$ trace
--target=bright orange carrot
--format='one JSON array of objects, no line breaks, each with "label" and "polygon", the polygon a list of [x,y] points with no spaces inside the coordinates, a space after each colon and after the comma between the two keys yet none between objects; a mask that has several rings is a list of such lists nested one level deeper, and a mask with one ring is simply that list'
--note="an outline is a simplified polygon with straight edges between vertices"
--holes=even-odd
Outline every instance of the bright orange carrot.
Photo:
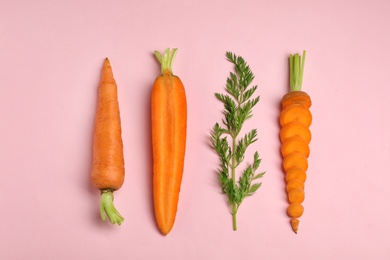
[{"label": "bright orange carrot", "polygon": [[295,233],[297,233],[299,224],[299,219],[303,214],[304,210],[303,206],[299,203],[293,203],[291,204],[290,204],[287,210],[287,214],[291,217],[290,222],[292,229]]},{"label": "bright orange carrot", "polygon": [[307,144],[309,144],[311,140],[311,133],[308,127],[301,123],[296,121],[294,121],[287,124],[286,124],[281,128],[280,135],[281,142],[282,142],[288,138],[299,135]]},{"label": "bright orange carrot", "polygon": [[293,189],[295,188],[304,189],[304,181],[300,179],[292,179],[286,182],[286,188],[287,194]]},{"label": "bright orange carrot", "polygon": [[297,152],[305,156],[306,158],[309,157],[310,151],[309,147],[307,143],[304,139],[299,136],[295,136],[288,138],[284,139],[284,142],[282,142],[281,151],[282,155],[285,156],[294,152]]},{"label": "bright orange carrot", "polygon": [[304,211],[304,210],[303,206],[299,203],[294,203],[290,204],[287,210],[288,211],[288,215],[292,218],[297,218],[301,217]]},{"label": "bright orange carrot", "polygon": [[293,188],[289,190],[288,194],[288,198],[290,203],[302,203],[304,200],[304,192],[303,188]]},{"label": "bright orange carrot", "polygon": [[282,108],[283,108],[291,104],[301,104],[308,108],[310,108],[312,104],[311,101],[310,96],[305,92],[297,90],[293,91],[291,91],[284,95],[282,99]]},{"label": "bright orange carrot", "polygon": [[303,182],[307,181],[306,180],[306,172],[302,169],[298,167],[292,167],[286,171],[285,177],[285,181],[288,182],[291,180],[296,179],[301,180]]},{"label": "bright orange carrot", "polygon": [[308,168],[308,161],[306,157],[299,153],[295,152],[285,156],[283,160],[283,169],[286,171],[293,167],[298,167],[305,171],[306,172]]},{"label": "bright orange carrot", "polygon": [[113,203],[113,192],[121,188],[124,182],[124,164],[123,147],[121,133],[121,124],[119,107],[117,93],[117,86],[113,76],[112,69],[109,61],[106,57],[101,73],[101,77],[98,92],[98,100],[95,121],[93,139],[93,158],[91,176],[92,182],[101,192],[101,198],[100,211],[102,220],[105,221],[107,215],[111,223],[121,225],[124,219],[116,209]]},{"label": "bright orange carrot", "polygon": [[303,212],[303,207],[301,203],[305,200],[304,185],[306,178],[306,172],[308,168],[308,158],[310,154],[309,144],[311,140],[311,133],[309,127],[312,122],[312,115],[309,109],[312,104],[310,97],[306,92],[301,91],[304,66],[306,52],[304,51],[302,58],[299,54],[290,55],[290,91],[282,97],[282,109],[279,120],[281,127],[280,135],[281,145],[281,153],[283,157],[283,166],[285,173],[286,189],[289,205],[287,212],[291,219],[290,221],[293,231],[297,234],[299,222],[298,218],[302,216]]},{"label": "bright orange carrot", "polygon": [[161,64],[161,75],[155,80],[152,92],[151,101],[151,105],[153,160],[153,188],[155,215],[159,228],[164,235],[168,234],[171,230],[175,221],[184,166],[186,142],[187,108],[185,90],[180,78],[172,74],[172,62],[175,56],[177,49],[170,50],[166,49],[163,55],[156,51],[155,55]]},{"label": "bright orange carrot", "polygon": [[298,104],[294,103],[289,105],[284,108],[283,109],[280,116],[280,122],[281,126],[283,126],[289,123],[293,122],[298,121],[308,127],[311,125],[312,121],[312,116],[310,110],[302,104]]}]

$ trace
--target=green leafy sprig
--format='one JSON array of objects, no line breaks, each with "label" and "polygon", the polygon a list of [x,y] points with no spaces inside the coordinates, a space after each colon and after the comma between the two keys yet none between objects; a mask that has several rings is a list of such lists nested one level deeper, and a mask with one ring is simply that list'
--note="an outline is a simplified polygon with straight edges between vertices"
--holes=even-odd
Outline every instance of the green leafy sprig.
[{"label": "green leafy sprig", "polygon": [[[218,175],[221,185],[223,193],[227,195],[230,209],[233,216],[233,229],[237,231],[237,222],[236,217],[238,209],[244,198],[253,195],[261,185],[261,183],[251,183],[264,176],[265,172],[257,173],[261,160],[257,151],[255,153],[253,157],[253,162],[246,167],[236,182],[236,168],[243,162],[247,148],[257,140],[257,129],[252,130],[240,138],[239,135],[245,121],[252,117],[252,112],[253,108],[260,100],[259,96],[252,98],[257,88],[257,85],[249,87],[253,80],[254,76],[250,68],[242,57],[236,55],[231,52],[226,52],[226,56],[228,61],[234,64],[234,72],[230,72],[230,74],[226,81],[226,85],[225,89],[228,94],[215,93],[216,98],[222,102],[224,106],[222,125],[216,123],[213,128],[211,134],[211,143],[220,159],[220,166],[218,169]],[[228,137],[231,139],[229,144]]]}]

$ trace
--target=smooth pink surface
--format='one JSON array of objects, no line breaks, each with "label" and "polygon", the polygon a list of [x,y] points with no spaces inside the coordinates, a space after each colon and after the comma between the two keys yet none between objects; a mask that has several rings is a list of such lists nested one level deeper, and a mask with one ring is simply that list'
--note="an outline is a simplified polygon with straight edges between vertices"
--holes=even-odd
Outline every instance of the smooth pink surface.
[{"label": "smooth pink surface", "polygon": [[[390,259],[390,174],[389,170],[390,128],[389,105],[390,87],[390,0],[356,1],[281,1],[221,1],[190,0],[142,1],[38,1],[0,1],[0,74],[1,80],[0,127],[0,259]],[[258,150],[263,161],[259,169],[267,172],[263,179],[263,185],[254,196],[244,200],[238,214],[238,231],[234,232],[225,196],[221,194],[215,173],[218,163],[217,155],[209,147],[209,132],[214,123],[222,119],[222,106],[213,93],[223,91],[226,78],[232,67],[225,59],[225,51],[232,51],[246,59],[256,76],[254,83],[259,85],[260,104],[255,107],[254,116],[245,126],[245,130],[259,129],[259,140],[249,153]],[[150,122],[150,95],[152,83],[159,72],[159,66],[153,55],[154,50],[162,51],[167,47],[179,48],[173,69],[185,84],[188,98],[188,139],[185,170],[176,224],[169,236],[163,237],[156,228],[152,202]],[[307,50],[306,66],[303,87],[312,97],[314,122],[311,128],[313,136],[306,189],[305,209],[298,235],[292,233],[285,211],[287,206],[279,151],[278,124],[281,97],[287,90],[288,54],[302,51]],[[120,227],[101,222],[99,214],[99,192],[90,184],[91,148],[92,130],[100,70],[105,56],[110,59],[118,85],[126,166],[126,179],[123,188],[115,193],[115,205],[126,219]]]}]

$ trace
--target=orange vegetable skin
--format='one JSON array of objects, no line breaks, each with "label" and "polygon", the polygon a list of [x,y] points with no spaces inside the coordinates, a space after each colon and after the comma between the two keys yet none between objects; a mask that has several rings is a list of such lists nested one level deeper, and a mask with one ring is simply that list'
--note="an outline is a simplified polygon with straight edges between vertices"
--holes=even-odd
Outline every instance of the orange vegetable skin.
[{"label": "orange vegetable skin", "polygon": [[290,203],[302,203],[304,200],[304,192],[303,188],[293,188],[288,191],[288,198]]},{"label": "orange vegetable skin", "polygon": [[287,171],[291,168],[294,167],[298,167],[305,171],[306,172],[308,168],[308,162],[307,158],[303,155],[297,152],[293,152],[293,153],[285,155],[283,161],[283,167],[285,171]]},{"label": "orange vegetable skin", "polygon": [[180,79],[172,73],[171,64],[177,50],[173,49],[171,53],[168,48],[163,56],[157,52],[154,53],[162,65],[162,75],[156,78],[153,86],[151,100],[152,137],[153,155],[153,190],[155,214],[158,226],[163,235],[167,235],[171,230],[174,224],[176,216],[184,166],[186,142],[187,110],[186,96],[184,87]]},{"label": "orange vegetable skin", "polygon": [[311,101],[310,96],[305,92],[295,90],[297,91],[291,91],[284,95],[282,99],[282,108],[283,108],[291,104],[301,104],[308,108],[310,108],[312,104]]},{"label": "orange vegetable skin", "polygon": [[284,142],[282,142],[281,151],[282,155],[285,156],[294,152],[297,152],[305,156],[306,158],[309,157],[310,151],[309,147],[307,143],[304,139],[299,136],[295,136],[288,138],[284,139]]},{"label": "orange vegetable skin", "polygon": [[280,137],[282,144],[285,139],[295,136],[298,136],[304,140],[307,144],[309,144],[311,140],[311,133],[308,127],[301,123],[296,121],[294,121],[284,125],[281,129],[280,133]]},{"label": "orange vegetable skin", "polygon": [[124,163],[123,146],[121,132],[121,123],[117,91],[117,86],[113,76],[112,68],[108,59],[106,58],[103,65],[100,82],[98,90],[98,100],[95,119],[93,138],[93,155],[91,177],[92,182],[97,189],[101,190],[101,204],[100,209],[102,220],[105,221],[106,213],[112,224],[116,223],[120,225],[123,221],[123,218],[115,208],[113,202],[113,192],[121,188],[124,182]]},{"label": "orange vegetable skin", "polygon": [[305,198],[304,188],[304,184],[306,180],[306,172],[308,168],[308,158],[310,154],[309,144],[312,136],[309,128],[312,122],[312,115],[309,109],[312,104],[310,96],[305,92],[301,91],[305,56],[305,51],[302,57],[297,54],[290,56],[290,92],[284,95],[281,102],[282,108],[279,119],[281,129],[280,133],[281,147],[281,152],[283,159],[283,168],[285,172],[286,189],[289,206],[288,205],[287,213],[290,218],[290,223],[293,231],[297,234],[299,223],[299,219],[303,213],[303,208],[302,204]]},{"label": "orange vegetable skin", "polygon": [[303,181],[299,179],[291,179],[293,180],[289,180],[286,184],[286,189],[287,193],[291,192],[289,191],[295,188],[298,188],[303,190],[304,188],[304,181]]},{"label": "orange vegetable skin", "polygon": [[311,126],[312,120],[312,116],[310,111],[308,108],[301,104],[291,104],[283,108],[283,109],[280,116],[280,122],[281,126],[283,126],[289,123],[298,121],[299,122],[303,124],[307,127]]},{"label": "orange vegetable skin", "polygon": [[302,169],[298,167],[292,167],[287,170],[285,176],[285,181],[287,182],[291,180],[297,179],[298,180],[302,180],[300,181],[305,182],[306,180],[306,172]]},{"label": "orange vegetable skin", "polygon": [[293,231],[296,233],[297,233],[299,224],[299,220],[298,218],[302,216],[304,211],[304,210],[303,206],[299,203],[293,203],[291,204],[290,204],[287,210],[287,214],[291,217],[290,223]]}]

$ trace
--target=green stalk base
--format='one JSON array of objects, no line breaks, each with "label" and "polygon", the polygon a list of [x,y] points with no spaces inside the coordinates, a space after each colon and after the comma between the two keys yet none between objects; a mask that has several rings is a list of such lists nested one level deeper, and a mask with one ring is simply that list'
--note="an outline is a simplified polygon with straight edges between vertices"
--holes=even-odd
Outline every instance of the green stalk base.
[{"label": "green stalk base", "polygon": [[112,189],[108,189],[106,190],[102,190],[101,194],[101,198],[100,211],[102,220],[105,221],[106,219],[106,215],[107,215],[111,223],[121,225],[124,220],[124,219],[116,209],[113,202],[114,198]]},{"label": "green stalk base", "polygon": [[237,229],[237,222],[236,213],[233,213],[233,230],[236,231]]}]

